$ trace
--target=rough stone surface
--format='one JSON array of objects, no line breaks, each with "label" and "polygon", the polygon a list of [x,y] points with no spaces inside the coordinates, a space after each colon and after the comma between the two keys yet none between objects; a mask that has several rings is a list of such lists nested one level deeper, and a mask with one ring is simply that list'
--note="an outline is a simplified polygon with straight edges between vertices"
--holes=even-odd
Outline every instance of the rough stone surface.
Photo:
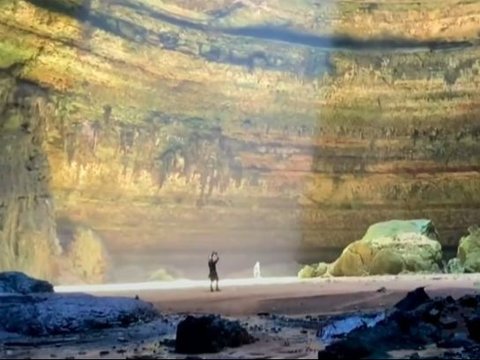
[{"label": "rough stone surface", "polygon": [[[55,259],[61,252],[57,241],[52,192],[49,188],[50,168],[44,145],[48,118],[51,114],[49,94],[44,88],[37,84],[17,78],[14,70],[3,71],[0,60],[0,271],[22,271],[30,275],[51,280],[58,274]],[[0,59],[4,57],[0,39]]]},{"label": "rough stone surface", "polygon": [[473,316],[468,318],[466,322],[468,331],[470,336],[473,340],[478,341],[480,342],[480,317],[479,315],[475,315]]},{"label": "rough stone surface", "polygon": [[[324,274],[336,276],[364,276],[368,275],[397,274],[407,272],[439,272],[442,256],[441,244],[436,240],[437,234],[432,222],[428,220],[411,220],[407,221],[393,220],[372,225],[361,240],[352,243],[346,247],[338,259],[328,266]],[[298,275],[311,277],[320,276],[310,267],[305,267]]]},{"label": "rough stone surface", "polygon": [[478,305],[478,301],[477,297],[469,294],[462,297],[458,300],[459,304],[464,307],[469,307],[474,308]]},{"label": "rough stone surface", "polygon": [[[450,297],[431,299],[424,291],[422,287],[408,293],[406,297],[397,303],[393,309],[387,311],[388,316],[382,321],[371,327],[358,328],[348,333],[340,340],[328,346],[318,354],[318,359],[345,359],[350,357],[357,358],[388,358],[388,353],[393,350],[418,350],[419,347],[436,346],[441,349],[463,348],[458,354],[451,353],[447,351],[439,358],[476,358],[479,354],[479,346],[474,342],[480,342],[480,319],[475,308],[471,308],[473,295],[457,301]],[[464,332],[464,328],[468,328],[469,336]],[[473,297],[478,301],[480,296],[478,295]]]},{"label": "rough stone surface", "polygon": [[252,336],[248,334],[247,330],[242,327],[239,322],[222,319],[218,316],[211,315],[197,318],[189,316],[178,324],[176,338],[175,350],[179,353],[188,354],[215,353],[220,351],[226,347],[237,347],[252,343],[254,340]]},{"label": "rough stone surface", "polygon": [[424,304],[430,300],[430,297],[426,293],[423,287],[414,290],[410,292],[401,300],[394,307],[402,311],[408,311],[413,310]]},{"label": "rough stone surface", "polygon": [[[442,256],[440,243],[426,236],[424,227],[429,228],[434,226],[428,221],[394,221],[372,225],[362,240],[352,243],[343,251],[341,256],[330,266],[329,273],[335,276],[358,276],[365,275],[398,274],[402,272],[438,272]],[[424,224],[418,227],[418,232],[411,232],[412,224]]]},{"label": "rough stone surface", "polygon": [[[2,256],[15,257],[14,244],[20,244],[20,258],[26,257],[33,234],[47,247],[54,238],[51,226],[37,221],[56,214],[74,219],[98,231],[122,267],[111,272],[122,279],[135,272],[127,269],[139,262],[130,250],[139,245],[138,256],[148,255],[155,246],[158,256],[148,264],[150,269],[170,265],[166,249],[184,250],[208,236],[213,246],[228,247],[241,237],[243,250],[270,255],[272,245],[290,255],[292,245],[299,245],[298,262],[310,262],[313,248],[343,247],[362,236],[365,225],[393,218],[428,216],[439,226],[442,244],[457,245],[456,234],[480,218],[478,117],[476,84],[480,78],[479,47],[469,44],[478,40],[479,7],[475,2],[446,0],[439,3],[402,1],[391,7],[386,1],[338,1],[338,6],[319,6],[313,1],[276,1],[266,5],[247,0],[131,1],[0,0],[0,67],[25,84],[39,84],[53,95],[43,148],[21,144],[33,134],[14,110],[1,111],[0,158],[16,168],[5,173],[17,188],[0,216],[7,241]],[[38,175],[49,177],[51,188],[44,192],[32,185],[22,192],[24,179],[35,179]],[[15,91],[1,83],[0,98],[17,105]],[[193,270],[205,262],[203,254],[194,260]],[[25,265],[14,262],[2,269],[12,269]],[[45,201],[55,197],[55,212]],[[51,263],[43,258],[36,260],[39,267]],[[148,271],[138,273],[136,280],[145,280]],[[4,155],[11,145],[14,158]],[[188,236],[191,242],[176,241]]]},{"label": "rough stone surface", "polygon": [[441,348],[460,348],[464,347],[465,348],[472,345],[472,341],[468,339],[468,338],[467,334],[463,333],[456,333],[451,336],[447,338],[443,339],[437,343],[437,346]]},{"label": "rough stone surface", "polygon": [[125,327],[140,322],[147,322],[155,319],[158,315],[152,305],[141,301],[125,298],[96,297],[83,294],[37,294],[30,295],[8,295],[0,296],[0,328],[5,331],[30,336],[66,335],[116,327]]},{"label": "rough stone surface", "polygon": [[317,277],[315,265],[305,265],[298,273],[298,277],[301,278],[312,278]]},{"label": "rough stone surface", "polygon": [[458,246],[457,257],[449,262],[449,265],[451,269],[451,272],[455,272],[459,273],[463,272],[470,273],[480,272],[480,228],[477,226],[472,226],[468,228],[469,235],[462,237],[460,241]]},{"label": "rough stone surface", "polygon": [[53,285],[46,281],[36,279],[29,277],[23,273],[17,272],[5,272],[0,274],[0,294],[5,293],[29,294],[36,293],[53,293]]},{"label": "rough stone surface", "polygon": [[313,278],[323,276],[328,274],[328,264],[323,262],[318,263],[320,264],[307,265],[302,268],[298,273],[298,277],[301,278]]}]

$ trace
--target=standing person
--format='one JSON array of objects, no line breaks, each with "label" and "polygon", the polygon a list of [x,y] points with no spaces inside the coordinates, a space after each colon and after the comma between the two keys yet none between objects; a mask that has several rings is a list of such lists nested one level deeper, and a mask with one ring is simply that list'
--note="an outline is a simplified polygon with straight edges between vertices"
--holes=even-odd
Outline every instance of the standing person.
[{"label": "standing person", "polygon": [[217,262],[218,264],[219,258],[217,252],[212,252],[212,254],[210,255],[208,263],[209,269],[210,289],[212,293],[214,291],[213,286],[214,281],[216,284],[215,291],[220,291],[219,286],[219,279],[216,267]]},{"label": "standing person", "polygon": [[261,277],[260,265],[261,264],[257,261],[255,265],[254,264],[253,273],[254,278],[256,278],[256,279]]}]

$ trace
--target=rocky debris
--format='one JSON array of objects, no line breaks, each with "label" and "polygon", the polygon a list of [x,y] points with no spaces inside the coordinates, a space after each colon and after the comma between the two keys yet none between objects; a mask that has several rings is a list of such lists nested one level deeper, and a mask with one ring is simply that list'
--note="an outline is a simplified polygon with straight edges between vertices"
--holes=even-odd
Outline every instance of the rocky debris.
[{"label": "rocky debris", "polygon": [[458,324],[457,320],[449,316],[447,316],[439,319],[439,324],[445,329],[452,329],[456,328]]},{"label": "rocky debris", "polygon": [[402,311],[407,311],[415,309],[430,300],[430,297],[426,293],[423,286],[414,290],[408,293],[405,298],[399,301],[394,307]]},{"label": "rocky debris", "polygon": [[470,336],[473,340],[478,341],[480,342],[480,315],[476,315],[466,319],[467,328]]},{"label": "rocky debris", "polygon": [[475,308],[478,304],[478,302],[477,297],[469,294],[462,297],[458,300],[459,305],[464,307],[468,307]]},{"label": "rocky debris", "polygon": [[[387,311],[384,319],[371,326],[364,325],[350,329],[342,339],[332,343],[328,343],[325,349],[319,352],[318,359],[377,358],[387,358],[390,350],[416,350],[431,345],[435,345],[440,349],[452,349],[461,348],[460,354],[449,352],[445,354],[445,358],[475,358],[479,355],[480,344],[474,344],[480,341],[480,312],[471,305],[480,300],[480,295],[474,296],[466,296],[458,300],[449,297],[432,299],[425,293],[424,288],[419,288],[410,292],[390,310]],[[468,331],[468,335],[463,331],[466,327]]]},{"label": "rocky debris", "polygon": [[441,340],[442,341],[437,342],[437,347],[442,348],[456,348],[467,347],[471,345],[472,341],[468,339],[468,335],[462,332],[460,333],[455,333],[451,335],[451,336]]},{"label": "rocky debris", "polygon": [[[283,328],[299,328],[308,332],[307,330],[318,330],[320,325],[329,323],[333,317],[324,315],[314,316],[309,316],[301,317],[293,316],[295,317],[272,314],[267,316],[266,320],[271,321],[278,327]],[[253,325],[255,326],[250,326],[250,330],[255,331],[263,331],[265,327],[257,325]]]},{"label": "rocky debris", "polygon": [[160,343],[157,343],[161,346],[163,346],[174,349],[176,345],[176,343],[175,339],[164,339],[158,342]]},{"label": "rocky debris", "polygon": [[333,319],[328,323],[323,325],[317,333],[318,336],[324,344],[328,344],[337,339],[342,337],[356,329],[375,326],[379,322],[386,318],[384,312],[379,313],[367,314],[356,314],[338,319]]},{"label": "rocky debris", "polygon": [[431,220],[420,219],[407,221],[395,220],[378,223],[371,226],[361,240],[353,242],[344,249],[340,257],[334,262],[328,265],[321,263],[317,265],[307,266],[300,270],[298,276],[302,278],[325,276],[360,276],[390,274],[394,275],[407,272],[428,272],[432,273],[439,272],[442,258],[442,252],[441,245],[438,241],[436,231]]},{"label": "rocky debris", "polygon": [[151,304],[126,298],[96,297],[84,294],[53,294],[5,295],[0,297],[0,328],[5,331],[30,336],[39,336],[62,335],[119,327],[126,327],[141,322],[148,322],[157,318],[158,314]]},{"label": "rocky debris", "polygon": [[328,264],[323,262],[322,262],[318,264],[308,265],[304,266],[298,273],[298,277],[301,278],[309,278],[320,277],[326,275],[328,271]]},{"label": "rocky debris", "polygon": [[238,347],[244,345],[249,344],[254,342],[254,338],[248,333],[246,329],[242,327],[238,321],[230,321],[214,315],[198,317],[189,316],[178,324],[176,336],[175,350],[177,353],[190,354],[215,353],[227,347]]},{"label": "rocky debris", "polygon": [[22,294],[43,293],[54,293],[53,285],[46,281],[32,278],[20,272],[4,272],[0,274],[0,293]]},{"label": "rocky debris", "polygon": [[314,264],[312,265],[306,265],[299,271],[297,276],[302,279],[318,277],[318,275],[316,273],[316,265]]}]

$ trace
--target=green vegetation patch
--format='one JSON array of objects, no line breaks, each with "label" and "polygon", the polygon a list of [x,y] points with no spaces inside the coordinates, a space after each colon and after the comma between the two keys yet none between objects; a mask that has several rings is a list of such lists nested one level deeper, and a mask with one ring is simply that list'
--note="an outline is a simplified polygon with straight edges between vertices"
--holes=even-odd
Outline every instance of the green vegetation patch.
[{"label": "green vegetation patch", "polygon": [[10,67],[16,63],[20,63],[24,62],[33,56],[36,50],[26,48],[10,42],[0,41],[0,69],[4,69]]}]

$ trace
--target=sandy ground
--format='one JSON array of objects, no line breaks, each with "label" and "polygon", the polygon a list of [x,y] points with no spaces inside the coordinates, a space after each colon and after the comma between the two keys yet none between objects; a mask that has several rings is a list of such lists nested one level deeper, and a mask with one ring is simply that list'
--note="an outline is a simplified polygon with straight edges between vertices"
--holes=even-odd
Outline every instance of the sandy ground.
[{"label": "sandy ground", "polygon": [[[450,295],[454,297],[480,290],[480,274],[453,275],[449,274],[438,274],[436,275],[411,275],[389,276],[354,277],[301,280],[294,278],[268,278],[259,280],[249,279],[227,280],[220,282],[221,292],[210,293],[208,282],[198,281],[103,285],[81,287],[69,286],[55,288],[59,292],[68,292],[83,291],[98,295],[129,296],[137,296],[156,305],[162,313],[214,313],[231,316],[248,316],[263,312],[291,315],[318,314],[330,314],[360,309],[375,309],[392,305],[414,288],[423,286],[431,296]],[[387,290],[384,292],[376,292],[383,287]]]},{"label": "sandy ground", "polygon": [[[450,296],[457,297],[480,290],[480,275],[434,275],[390,276],[359,278],[341,278],[300,281],[291,278],[277,279],[262,279],[263,283],[248,285],[249,281],[225,281],[220,293],[210,293],[207,282],[157,286],[151,283],[150,290],[145,285],[132,289],[119,285],[114,289],[106,287],[88,288],[89,292],[98,295],[136,296],[153,303],[167,318],[161,321],[170,324],[167,330],[153,324],[148,328],[144,326],[136,329],[113,331],[94,338],[75,339],[52,346],[23,347],[13,346],[3,347],[3,357],[17,358],[21,355],[33,358],[57,357],[62,358],[93,358],[102,354],[102,358],[165,357],[185,358],[185,356],[173,354],[169,348],[158,344],[160,339],[174,339],[175,325],[183,314],[214,313],[241,320],[259,340],[254,344],[237,349],[229,349],[219,354],[203,356],[207,358],[317,358],[317,351],[323,347],[316,337],[317,326],[315,320],[330,315],[353,311],[376,310],[392,306],[409,291],[423,285],[431,296]],[[78,288],[59,287],[60,291],[78,291]],[[258,313],[276,314],[277,316],[257,316]],[[286,325],[285,319],[293,323]]]}]

